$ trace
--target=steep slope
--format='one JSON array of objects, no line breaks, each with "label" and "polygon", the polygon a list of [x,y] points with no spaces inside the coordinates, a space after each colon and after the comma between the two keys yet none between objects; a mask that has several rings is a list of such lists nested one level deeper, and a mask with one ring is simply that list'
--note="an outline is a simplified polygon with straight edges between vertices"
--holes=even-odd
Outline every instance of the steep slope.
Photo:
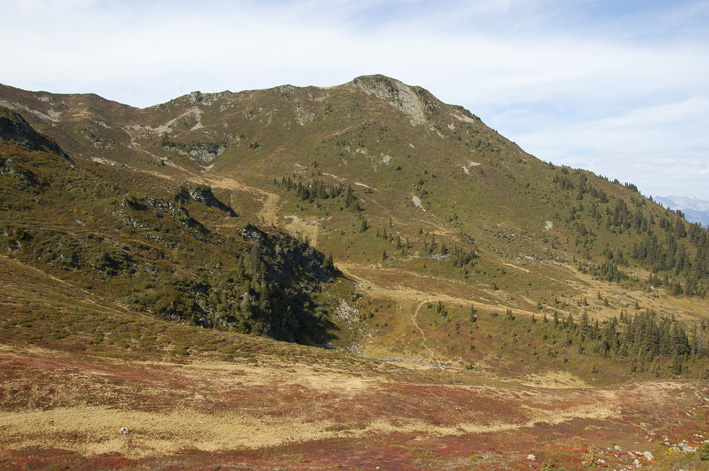
[{"label": "steep slope", "polygon": [[53,469],[481,469],[703,469],[709,456],[707,413],[709,409],[706,231],[639,195],[633,185],[610,182],[591,173],[541,162],[499,135],[466,110],[441,103],[427,91],[377,75],[328,89],[283,87],[239,93],[193,94],[142,111],[91,95],[55,95],[0,86],[0,148],[0,469]]},{"label": "steep slope", "polygon": [[[172,182],[209,186],[247,222],[279,226],[329,252],[348,277],[358,283],[363,300],[347,309],[357,310],[352,349],[378,356],[413,358],[427,362],[499,368],[495,355],[469,350],[474,327],[468,313],[510,314],[517,319],[560,318],[571,324],[601,322],[578,350],[605,350],[599,333],[607,325],[615,325],[620,336],[622,320],[648,315],[658,325],[680,319],[686,332],[702,332],[709,305],[705,299],[709,269],[706,231],[639,195],[633,185],[609,181],[585,171],[555,166],[536,159],[489,128],[467,110],[442,103],[425,90],[382,76],[368,76],[328,89],[285,87],[236,93],[192,94],[141,111],[90,95],[56,95],[1,88],[3,103],[28,113],[27,119],[79,158],[95,161],[119,173],[126,170]],[[437,307],[432,318],[425,318],[424,302]],[[141,210],[141,198],[128,201],[128,210]],[[506,329],[500,328],[500,341],[508,345]],[[544,338],[538,346],[558,349]],[[644,360],[653,370],[654,353]],[[577,333],[576,343],[590,335]],[[622,350],[616,341],[615,355]]]},{"label": "steep slope", "polygon": [[275,230],[267,232],[240,219],[232,208],[219,200],[209,187],[184,185],[124,168],[115,168],[84,161],[77,164],[57,153],[58,147],[32,131],[24,120],[16,119],[14,135],[26,132],[31,139],[0,140],[0,184],[3,251],[22,261],[135,311],[148,313],[161,318],[190,322],[206,327],[218,327],[239,332],[264,334],[279,339],[309,343],[326,343],[331,335],[326,314],[329,304],[323,290],[338,274],[323,254],[286,234]]},{"label": "steep slope", "polygon": [[[396,226],[395,232],[423,242],[418,230],[447,237],[452,242],[471,249],[470,239],[487,252],[507,258],[569,261],[575,254],[597,261],[608,258],[606,245],[612,245],[619,258],[636,259],[638,266],[663,272],[679,271],[677,279],[705,293],[707,272],[706,252],[697,253],[704,244],[703,232],[638,195],[633,185],[621,186],[583,171],[555,167],[530,156],[486,126],[466,110],[441,103],[424,90],[381,76],[361,77],[348,84],[327,89],[283,87],[253,92],[208,94],[195,93],[152,108],[137,110],[90,96],[56,96],[23,92],[3,87],[4,103],[30,111],[30,121],[61,143],[76,156],[124,164],[174,177],[176,169],[184,169],[181,179],[232,178],[259,200],[274,192],[265,182],[285,177],[309,186],[319,181],[352,187],[370,227]],[[666,257],[685,260],[657,263],[657,257],[647,260],[632,246],[650,243],[646,236],[659,238],[659,244],[683,246],[686,254],[668,253]],[[323,230],[341,230],[344,224],[323,221]],[[300,211],[310,218],[326,214],[311,207]],[[678,240],[667,240],[667,228]],[[283,210],[299,210],[291,204]]]}]

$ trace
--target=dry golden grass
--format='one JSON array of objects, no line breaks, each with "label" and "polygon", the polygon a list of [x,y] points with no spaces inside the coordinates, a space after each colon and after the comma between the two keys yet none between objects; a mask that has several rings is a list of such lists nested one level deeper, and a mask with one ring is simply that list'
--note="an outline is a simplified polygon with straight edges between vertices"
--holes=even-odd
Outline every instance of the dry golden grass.
[{"label": "dry golden grass", "polygon": [[[244,450],[262,450],[285,445],[297,447],[329,440],[376,441],[394,434],[446,441],[481,435],[503,437],[512,432],[526,434],[540,426],[591,444],[602,430],[609,443],[643,439],[642,435],[661,433],[668,421],[709,433],[692,404],[702,392],[700,384],[669,382],[643,383],[596,390],[568,375],[550,375],[533,379],[525,386],[439,385],[421,382],[429,370],[404,370],[392,366],[392,372],[380,376],[364,370],[348,370],[260,358],[258,364],[216,362],[199,359],[180,364],[160,362],[130,362],[74,356],[41,348],[0,347],[0,371],[3,375],[4,400],[0,403],[1,455],[11,456],[23,449],[68,450],[86,457],[114,454],[133,459],[172,455],[188,449],[211,453]],[[22,391],[30,401],[44,399],[42,408],[8,402],[13,391]],[[644,411],[643,424],[633,423],[639,410]],[[62,365],[54,374],[46,370],[49,364]],[[118,433],[122,426],[132,430],[129,435]],[[618,435],[619,423],[624,430],[629,436]],[[594,423],[594,429],[586,429],[584,423]],[[395,379],[402,370],[405,379]]]}]

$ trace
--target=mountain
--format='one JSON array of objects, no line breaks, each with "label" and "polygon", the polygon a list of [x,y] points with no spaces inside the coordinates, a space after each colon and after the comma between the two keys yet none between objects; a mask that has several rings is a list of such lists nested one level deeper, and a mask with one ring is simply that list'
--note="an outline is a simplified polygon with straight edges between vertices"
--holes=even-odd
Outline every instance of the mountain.
[{"label": "mountain", "polygon": [[[330,88],[284,86],[268,90],[206,94],[196,92],[150,108],[137,109],[92,95],[61,95],[0,87],[1,105],[57,147],[45,150],[72,156],[43,178],[47,163],[25,169],[39,177],[16,197],[8,185],[8,205],[6,234],[20,231],[32,240],[23,244],[8,235],[5,245],[34,266],[66,279],[75,278],[97,292],[154,316],[313,344],[328,344],[383,358],[412,358],[427,362],[497,370],[507,362],[468,348],[469,337],[459,333],[469,322],[466,309],[523,317],[544,316],[604,323],[642,313],[658,319],[677,319],[689,331],[706,316],[709,269],[706,230],[641,196],[633,185],[610,182],[587,171],[544,163],[504,138],[466,109],[442,103],[427,91],[383,76],[367,76]],[[327,280],[335,278],[334,265],[363,300],[347,308],[359,312],[357,326],[336,317],[338,300],[327,302]],[[428,341],[439,349],[425,349],[398,333],[413,321],[408,314],[431,304]],[[313,279],[292,281],[300,262],[282,260],[289,244],[303,244],[297,253],[314,254],[313,266],[332,260],[327,276],[305,270]],[[244,253],[238,246],[258,242],[260,249],[249,264],[243,255],[223,260],[224,253]],[[323,298],[301,301],[314,282]],[[100,243],[73,229],[76,225],[101,236]],[[446,311],[459,310],[442,325],[436,315]],[[17,165],[6,163],[7,172],[24,172]],[[48,192],[48,203],[39,203],[37,197]],[[145,259],[145,247],[152,247],[153,255]],[[285,295],[293,299],[283,305],[278,300]],[[48,232],[47,219],[55,222]]]},{"label": "mountain", "polygon": [[[0,405],[16,425],[22,414],[46,409],[54,422],[69,408],[78,420],[60,422],[79,437],[72,445],[60,432],[36,435],[34,459],[48,465],[151,468],[158,449],[166,450],[175,466],[201,469],[199,463],[246,462],[268,469],[285,460],[298,469],[314,466],[329,470],[342,459],[351,467],[374,466],[373,456],[384,456],[400,469],[471,467],[473,461],[490,470],[520,462],[529,454],[573,469],[582,462],[564,452],[561,440],[541,449],[550,437],[580,436],[579,454],[601,453],[595,432],[575,426],[589,419],[624,450],[650,433],[694,440],[707,426],[688,412],[707,391],[709,252],[706,229],[640,195],[634,185],[610,181],[587,171],[543,162],[495,132],[468,110],[441,102],[428,91],[377,74],[329,88],[281,86],[273,89],[204,94],[197,92],[142,110],[91,95],[62,95],[0,86],[0,271],[3,283],[1,344],[3,385]],[[90,404],[96,404],[107,423],[146,419],[124,442],[82,422]],[[17,424],[9,436],[9,463],[25,463],[21,439],[33,433]],[[56,355],[73,368],[86,368],[86,376],[53,376],[50,370]],[[604,444],[603,458],[623,467],[634,463]],[[476,459],[463,444],[481,432],[493,441],[475,441]],[[204,441],[194,423],[218,422]],[[502,457],[495,453],[510,439],[505,430],[521,434]],[[223,455],[234,442],[259,451]],[[663,429],[667,415],[678,418],[672,430]],[[650,451],[669,460],[670,453],[658,445]],[[179,410],[189,411],[194,422],[181,422]],[[289,424],[276,435],[258,431]],[[381,445],[367,455],[372,436]],[[701,458],[688,454],[683,462],[690,465]],[[525,410],[526,396],[540,398]],[[61,457],[66,448],[78,455]]]},{"label": "mountain", "polygon": [[700,224],[705,227],[709,227],[709,202],[695,198],[672,196],[668,196],[666,197],[654,197],[655,201],[660,203],[673,210],[680,210],[688,221]]}]

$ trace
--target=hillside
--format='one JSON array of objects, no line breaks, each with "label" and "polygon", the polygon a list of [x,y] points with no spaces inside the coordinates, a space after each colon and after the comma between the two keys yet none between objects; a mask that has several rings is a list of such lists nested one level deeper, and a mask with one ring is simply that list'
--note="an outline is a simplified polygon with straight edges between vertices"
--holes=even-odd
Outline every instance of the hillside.
[{"label": "hillside", "polygon": [[[506,434],[514,431],[540,445],[545,434],[581,434],[573,460],[555,443],[544,452],[548,462],[576,468],[578,454],[597,453],[622,440],[610,424],[627,420],[629,441],[668,434],[698,446],[705,431],[708,330],[709,259],[706,230],[639,194],[633,184],[613,182],[584,170],[552,165],[529,155],[463,108],[444,104],[427,91],[383,76],[368,76],[329,89],[285,87],[236,93],[190,94],[151,108],[136,109],[92,95],[59,95],[0,86],[0,235],[3,294],[3,365],[2,420],[14,424],[8,440],[16,465],[24,459],[16,445],[34,433],[19,426],[20,416],[42,408],[87,414],[85,396],[36,388],[22,400],[13,395],[35,378],[42,385],[57,380],[45,373],[55,353],[87,374],[60,380],[71,391],[92,383],[93,371],[110,371],[116,382],[103,384],[97,404],[113,421],[139,410],[163,417],[135,437],[140,454],[95,430],[79,430],[81,447],[40,435],[30,441],[40,449],[74,449],[97,467],[112,452],[136,461],[131,466],[150,466],[151,455],[184,451],[195,430],[173,435],[165,432],[171,412],[185,407],[201,418],[230,423],[219,399],[200,406],[186,397],[209,397],[212,391],[189,374],[172,385],[149,365],[179,362],[225,381],[229,370],[250,378],[242,387],[221,386],[224,405],[262,390],[262,396],[248,399],[240,425],[254,440],[229,436],[256,452],[251,462],[268,467],[268,456],[314,453],[324,469],[336,463],[309,446],[334,440],[340,450],[361,449],[371,436],[386,437],[379,454],[418,466],[471,466],[470,455],[435,453],[430,462],[414,456],[445,443],[455,451],[474,434],[487,433],[493,442],[477,445],[479,470],[517,461],[533,452]],[[316,394],[324,395],[314,410],[284,409],[277,413],[297,443],[256,433],[266,407],[290,400],[303,405]],[[113,400],[139,374],[148,376],[134,394],[174,395],[163,408]],[[477,402],[487,391],[501,399],[490,414],[474,407],[468,416],[451,417],[449,409]],[[340,380],[363,393],[356,399],[375,408],[347,416]],[[181,462],[198,470],[204,454],[225,450],[225,436],[197,444],[195,459]],[[419,451],[390,454],[415,436],[427,436]],[[600,441],[574,421],[591,421],[604,432]],[[531,412],[519,412],[521,396],[538,397]],[[672,453],[657,442],[650,451],[668,460]],[[160,445],[148,445],[150,435],[171,435]],[[660,412],[678,418],[672,426],[663,426]],[[654,411],[638,397],[667,406]],[[689,453],[679,462],[698,463],[699,456]],[[495,448],[508,445],[510,452],[496,457]],[[287,389],[266,390],[285,380]],[[637,429],[637,416],[650,428]],[[665,402],[677,390],[676,403]]]}]

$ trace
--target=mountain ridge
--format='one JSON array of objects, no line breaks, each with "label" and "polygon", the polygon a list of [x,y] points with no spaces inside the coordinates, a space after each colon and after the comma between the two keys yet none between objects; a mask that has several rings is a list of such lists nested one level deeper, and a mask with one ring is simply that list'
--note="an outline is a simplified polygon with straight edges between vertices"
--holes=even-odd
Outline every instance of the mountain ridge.
[{"label": "mountain ridge", "polygon": [[[224,201],[245,222],[277,226],[333,255],[335,263],[346,267],[349,279],[376,281],[379,292],[394,296],[399,287],[421,292],[418,280],[441,278],[438,297],[531,317],[543,313],[579,317],[586,314],[588,302],[559,302],[560,293],[570,292],[585,300],[603,291],[616,292],[590,314],[604,322],[641,300],[664,316],[678,316],[688,321],[700,319],[707,286],[706,233],[641,196],[632,184],[620,185],[586,171],[541,162],[498,134],[467,110],[440,102],[427,91],[381,75],[359,77],[331,88],[281,86],[272,89],[204,94],[195,91],[151,108],[134,109],[93,96],[55,96],[8,89],[12,95],[0,98],[20,109],[35,109],[29,119],[79,158],[128,172],[201,186],[218,201]],[[387,344],[388,328],[381,329],[379,340]],[[621,294],[621,289],[633,289],[634,295]],[[675,302],[690,296],[693,303]],[[396,275],[388,281],[381,273]]]},{"label": "mountain ridge", "polygon": [[12,129],[0,137],[0,420],[8,424],[0,456],[13,466],[141,469],[169,466],[195,470],[207,467],[317,469],[349,468],[456,469],[586,469],[590,463],[618,467],[702,466],[709,354],[707,231],[639,194],[636,187],[535,158],[488,127],[467,110],[443,103],[426,91],[383,76],[365,76],[332,88],[286,86],[238,93],[189,94],[147,109],[132,108],[91,95],[57,95],[0,87],[0,114]]},{"label": "mountain ridge", "polygon": [[[268,160],[273,160],[280,167],[291,165],[291,173],[295,175],[310,164],[318,165],[322,163],[317,161],[317,153],[325,152],[332,154],[331,144],[323,141],[316,143],[315,151],[316,155],[312,155],[312,150],[304,152],[294,145],[281,142],[270,149],[266,149],[263,142],[241,133],[238,137],[225,132],[214,140],[214,134],[218,132],[213,126],[204,127],[202,120],[202,111],[196,112],[195,103],[200,103],[194,92],[162,105],[156,105],[157,109],[168,110],[178,105],[180,101],[187,101],[180,114],[173,114],[172,119],[160,121],[146,122],[138,128],[128,129],[124,126],[120,137],[116,135],[97,139],[92,144],[92,158],[106,159],[108,161],[120,162],[120,159],[112,159],[111,152],[100,152],[105,155],[96,155],[101,150],[110,151],[112,146],[116,147],[121,145],[131,150],[135,157],[147,157],[155,163],[192,167],[190,171],[204,173],[205,168],[209,167],[208,173],[214,173],[218,170],[226,175],[234,168],[232,164],[234,158],[221,153],[236,154],[236,159],[246,164],[252,155],[271,154],[257,163],[262,167],[260,174],[264,170]],[[346,137],[350,138],[343,145],[335,146],[335,150],[342,154],[343,146],[346,153],[362,156],[371,161],[371,167],[367,169],[362,167],[362,159],[354,163],[352,158],[343,158],[336,168],[330,166],[325,173],[347,181],[351,185],[357,183],[376,188],[376,185],[368,185],[367,180],[359,181],[367,175],[360,172],[365,171],[370,173],[369,177],[375,177],[370,171],[387,170],[393,167],[402,169],[402,164],[410,160],[412,165],[420,166],[429,160],[430,150],[418,152],[421,157],[414,156],[419,147],[426,147],[426,143],[416,145],[412,142],[408,142],[410,152],[408,156],[400,155],[392,155],[391,145],[373,152],[365,146],[358,147],[353,149],[351,126],[345,127],[341,124],[335,132],[344,142]],[[398,106],[395,88],[405,87],[410,91],[415,89],[383,76],[366,76],[357,78],[348,83],[325,90],[312,87],[297,89],[293,87],[280,87],[269,90],[243,92],[242,95],[230,93],[226,104],[221,104],[220,109],[230,105],[228,101],[232,100],[231,106],[235,96],[240,96],[239,101],[253,99],[253,94],[272,95],[277,92],[286,103],[292,95],[299,90],[306,91],[310,94],[305,99],[296,97],[297,105],[294,111],[295,122],[283,123],[282,126],[292,126],[296,124],[300,127],[311,126],[313,122],[310,117],[314,113],[304,110],[306,101],[317,103],[324,101],[328,94],[313,96],[312,93],[326,93],[334,90],[359,88],[369,90],[368,96],[373,95],[377,98],[375,93],[387,94],[384,101],[407,116],[410,124],[412,120],[409,114],[404,113]],[[493,168],[487,171],[502,171],[507,173],[506,178],[511,180],[512,176],[510,171],[519,173],[523,168],[514,169],[515,162],[500,160],[501,165],[490,162],[477,162],[475,155],[476,149],[466,155],[458,156],[457,173],[467,176],[485,171],[490,163]],[[499,139],[499,135],[485,127],[483,135],[487,137],[487,143],[479,138],[475,144],[478,148],[483,147],[480,157],[488,157],[484,155],[491,150],[493,155],[501,149],[496,150],[491,137],[499,141],[498,147],[512,146],[512,152],[516,148],[518,152],[516,163],[534,164],[535,166],[546,165],[528,155],[512,144]],[[410,202],[415,201],[420,202],[420,207],[425,209],[430,204],[431,194],[435,192],[428,189],[425,175],[418,175],[419,184],[414,192],[400,187],[397,193],[400,198],[406,197]],[[451,121],[445,125],[431,125],[426,132],[445,140],[450,140],[446,133],[455,134],[455,123]],[[512,215],[509,210],[518,204],[498,206],[496,212],[503,213],[503,219],[507,219]],[[551,214],[546,214],[542,221],[534,222],[534,228],[547,228],[547,222],[552,220]],[[494,186],[488,185],[490,189],[501,196],[505,193],[498,192],[504,186],[509,186],[509,182],[502,181]],[[449,106],[436,101],[430,101],[428,108],[430,114],[444,106]],[[338,175],[338,170],[346,170],[353,165],[357,165],[357,174],[343,175]],[[146,138],[153,140],[162,135],[161,147],[150,143],[146,146],[143,142]],[[393,180],[399,180],[401,173],[390,175],[390,181],[385,183],[389,192],[394,189],[390,187],[397,181],[391,181],[391,177],[397,177]],[[360,125],[360,135],[369,131],[371,124],[363,123],[355,119]],[[449,116],[454,114],[459,117],[452,119],[457,122],[460,118],[460,112],[452,107],[448,107]],[[448,177],[446,184],[460,185],[459,178],[453,175],[453,181]],[[536,205],[536,198],[525,198],[524,206]],[[271,168],[269,173],[277,178],[283,177],[282,172]],[[518,221],[524,221],[526,214],[518,212],[514,215]],[[394,142],[401,154],[401,147],[407,146],[402,142]],[[188,130],[174,129],[177,125],[187,126]],[[211,108],[217,103],[209,101],[205,106]],[[493,179],[486,177],[483,186],[490,183]],[[224,98],[223,94],[214,94],[215,99]],[[295,161],[288,154],[301,156]],[[251,152],[239,152],[246,146]],[[89,134],[99,134],[96,130],[90,129]],[[526,223],[525,229],[529,230],[533,227]],[[494,214],[488,214],[487,218],[498,217]],[[388,133],[386,129],[380,128],[379,132]],[[373,145],[382,144],[377,138]],[[83,128],[83,134],[87,134],[87,128]],[[432,153],[439,154],[437,147]],[[256,112],[250,109],[246,114]],[[269,115],[268,119],[272,121],[274,117]],[[186,137],[192,134],[198,138]],[[206,136],[210,136],[209,140],[202,139]],[[274,152],[278,153],[286,155],[274,155]],[[214,169],[214,165],[223,167]],[[413,183],[415,177],[408,180]],[[200,131],[204,132],[200,138]],[[412,203],[415,208],[419,206]],[[517,199],[513,194],[512,199]],[[186,121],[183,125],[180,121]],[[125,141],[128,134],[128,142]],[[462,136],[456,136],[460,140]],[[460,155],[459,151],[455,152]]]}]

